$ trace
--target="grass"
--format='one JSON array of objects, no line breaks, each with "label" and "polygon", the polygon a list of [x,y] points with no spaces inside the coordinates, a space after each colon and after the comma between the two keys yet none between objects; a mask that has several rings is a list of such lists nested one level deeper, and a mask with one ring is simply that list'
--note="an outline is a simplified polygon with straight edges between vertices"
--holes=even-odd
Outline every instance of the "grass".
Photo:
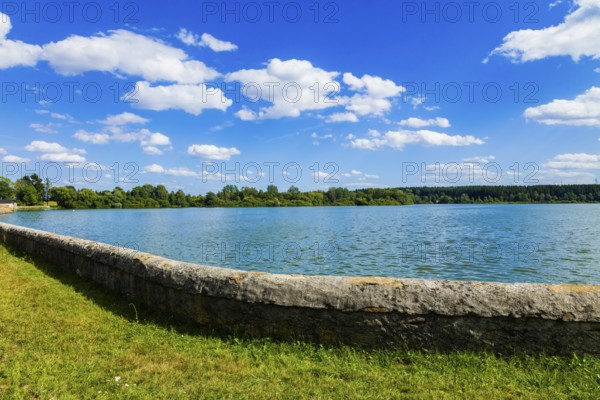
[{"label": "grass", "polygon": [[220,335],[135,306],[77,278],[55,273],[42,264],[11,254],[0,246],[0,398],[85,399],[185,399],[190,398],[225,399],[351,399],[407,398],[443,399],[458,398],[591,399],[600,397],[600,357],[498,356],[486,353],[465,353],[439,354],[404,350],[368,351],[347,347],[326,347],[297,342],[286,343],[263,339],[240,338]]}]

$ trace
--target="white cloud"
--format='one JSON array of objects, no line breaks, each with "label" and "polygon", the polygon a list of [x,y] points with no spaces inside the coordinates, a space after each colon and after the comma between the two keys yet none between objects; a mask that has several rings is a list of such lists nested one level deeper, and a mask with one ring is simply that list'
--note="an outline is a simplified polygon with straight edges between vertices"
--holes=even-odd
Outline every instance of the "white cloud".
[{"label": "white cloud", "polygon": [[21,41],[17,41],[6,39],[6,37],[12,28],[10,17],[0,12],[0,69],[4,69],[19,66],[35,66],[37,63],[42,53],[42,49],[40,46],[27,44]]},{"label": "white cloud", "polygon": [[421,128],[433,126],[433,127],[448,128],[451,126],[449,120],[445,118],[440,118],[440,117],[429,119],[421,119],[419,118],[412,117],[400,121],[399,124],[400,126],[404,126],[412,128]]},{"label": "white cloud", "polygon": [[234,51],[238,49],[238,46],[228,41],[222,41],[207,33],[204,33],[201,37],[201,41],[199,45],[207,47],[216,52]]},{"label": "white cloud", "polygon": [[59,132],[54,128],[57,128],[61,126],[58,124],[52,123],[42,124],[36,123],[32,123],[28,126],[37,132],[41,133],[50,134],[55,134]]},{"label": "white cloud", "polygon": [[343,113],[335,113],[325,117],[325,122],[329,123],[344,122],[359,122],[358,118],[354,113],[350,112],[347,112]]},{"label": "white cloud", "polygon": [[600,58],[600,0],[573,0],[578,7],[574,11],[567,15],[562,23],[557,25],[538,30],[526,29],[512,32],[505,36],[501,45],[492,51],[490,55],[502,55],[516,62],[525,62],[553,56],[570,56],[575,62],[585,55],[596,59]]},{"label": "white cloud", "polygon": [[165,86],[157,86],[151,87],[149,82],[138,82],[136,86],[137,90],[135,93],[137,103],[132,104],[138,108],[156,111],[161,111],[173,109],[179,109],[196,116],[200,115],[205,109],[214,109],[225,111],[233,103],[231,99],[226,98],[222,91],[217,88],[209,88],[203,84],[196,85],[186,84],[177,84]]},{"label": "white cloud", "polygon": [[70,123],[76,123],[77,121],[69,114],[63,114],[54,112],[50,112],[49,110],[42,109],[38,109],[34,112],[39,115],[49,115],[51,118],[63,121]]},{"label": "white cloud", "polygon": [[370,131],[368,138],[357,138],[352,140],[350,144],[352,148],[372,150],[379,150],[387,147],[400,150],[407,145],[412,144],[431,146],[465,146],[477,144],[484,144],[483,140],[470,135],[467,136],[453,135],[426,130],[410,131],[404,129],[399,131],[392,131],[382,134],[377,131]]},{"label": "white cloud", "polygon": [[229,160],[232,156],[241,154],[239,150],[234,147],[230,148],[222,147],[218,147],[214,145],[199,145],[195,144],[188,147],[187,153],[192,156],[199,157],[207,159],[220,160]]},{"label": "white cloud", "polygon": [[330,72],[313,66],[309,61],[292,59],[284,61],[276,58],[269,61],[265,69],[244,69],[226,75],[226,81],[236,81],[248,86],[247,97],[253,97],[255,92],[263,100],[273,104],[268,107],[261,107],[257,112],[245,107],[236,113],[237,117],[243,120],[270,119],[276,119],[286,117],[299,117],[304,111],[321,110],[339,105],[336,98],[329,97],[339,92],[340,86],[335,80],[338,72]]},{"label": "white cloud", "polygon": [[165,175],[175,176],[182,177],[197,177],[198,173],[188,169],[189,168],[183,167],[169,168],[167,169],[160,165],[156,164],[151,165],[147,166],[143,169],[147,172]]},{"label": "white cloud", "polygon": [[142,148],[144,152],[145,153],[149,155],[162,155],[163,153],[163,151],[159,148],[155,146],[143,146]]},{"label": "white cloud", "polygon": [[39,157],[42,161],[55,162],[70,162],[77,163],[86,162],[85,158],[80,155],[71,153],[46,153],[48,154],[43,154]]},{"label": "white cloud", "polygon": [[108,144],[111,139],[111,135],[104,133],[94,133],[88,132],[84,130],[79,130],[72,136],[76,139],[86,143],[99,144],[97,145],[104,144]]},{"label": "white cloud", "polygon": [[393,81],[384,79],[380,77],[366,74],[359,78],[350,73],[344,73],[343,78],[344,83],[348,85],[352,91],[356,91],[365,92],[365,93],[378,98],[392,97],[396,96],[405,90],[402,86],[397,86]]},{"label": "white cloud", "polygon": [[5,162],[20,163],[26,163],[30,161],[30,159],[17,156],[13,155],[6,155],[8,156],[4,156],[2,160]]},{"label": "white cloud", "polygon": [[43,57],[58,73],[69,76],[77,75],[89,71],[97,71],[110,72],[117,75],[123,74],[141,77],[150,82],[165,81],[184,83],[198,83],[215,78],[219,75],[217,71],[196,60],[191,60],[183,50],[169,46],[156,39],[137,34],[126,30],[112,30],[105,34],[101,33],[94,36],[87,37],[75,35],[61,41],[50,43],[44,46]]},{"label": "white cloud", "polygon": [[161,147],[169,149],[172,149],[170,140],[167,136],[160,133],[153,133],[145,129],[140,131],[143,135],[140,143],[144,152],[150,155],[162,155],[163,151]]},{"label": "white cloud", "polygon": [[315,139],[321,139],[319,140],[328,139],[334,139],[334,138],[333,134],[330,134],[320,135],[315,132],[314,131],[311,135],[312,138]]},{"label": "white cloud", "polygon": [[84,154],[87,152],[83,149],[74,148],[70,150],[66,148],[58,143],[53,142],[37,141],[33,141],[25,147],[25,150],[32,152],[55,153],[65,153],[70,152],[76,154]]},{"label": "white cloud", "polygon": [[463,159],[463,162],[468,163],[474,163],[487,164],[495,160],[495,156],[491,155],[487,156],[477,156]]},{"label": "white cloud", "polygon": [[240,120],[245,121],[249,121],[256,120],[258,117],[256,113],[244,106],[243,107],[243,108],[235,113],[235,116],[239,118]]},{"label": "white cloud", "polygon": [[7,153],[7,152],[4,148],[0,148],[0,155],[8,154]]},{"label": "white cloud", "polygon": [[[7,15],[0,13],[0,69],[18,66],[34,66],[41,60],[47,61],[56,72],[66,76],[72,76],[92,71],[109,72],[118,76],[125,75],[138,76],[148,81],[155,82],[164,81],[191,84],[197,84],[218,77],[219,73],[200,61],[191,59],[183,50],[168,45],[159,40],[122,29],[109,31],[91,36],[72,35],[65,39],[40,46],[12,40],[6,38],[12,27],[10,19]],[[235,45],[221,41],[209,35],[202,36],[202,44],[221,51]]]},{"label": "white cloud", "polygon": [[380,77],[366,74],[359,78],[350,73],[344,73],[343,77],[343,81],[352,91],[359,92],[351,97],[344,97],[341,102],[346,105],[346,110],[361,116],[372,115],[381,116],[390,110],[392,106],[391,99],[400,95],[406,88],[396,85],[393,81],[384,79]]},{"label": "white cloud", "polygon": [[599,73],[600,73],[600,68],[596,68],[595,67],[594,72]]},{"label": "white cloud", "polygon": [[105,120],[98,121],[101,123],[106,125],[119,126],[130,124],[146,124],[149,120],[138,115],[129,112],[125,112],[117,115],[108,115]]},{"label": "white cloud", "polygon": [[0,40],[5,39],[8,34],[12,28],[12,24],[9,16],[5,14],[1,13],[0,14]]},{"label": "white cloud", "polygon": [[411,104],[413,105],[413,109],[417,109],[420,106],[425,103],[426,99],[426,97],[424,96],[416,96],[418,97],[413,97],[411,100]]},{"label": "white cloud", "polygon": [[53,143],[42,141],[33,141],[24,148],[30,152],[37,152],[42,153],[39,158],[43,161],[56,162],[85,162],[85,158],[81,156],[87,152],[85,150],[76,148],[69,149],[57,143]]},{"label": "white cloud", "polygon": [[591,171],[596,171],[600,170],[600,154],[574,153],[567,153],[557,155],[547,162],[542,165],[544,169],[540,170],[546,180],[560,180],[561,184],[565,178],[569,183],[589,183],[596,180],[596,174]]},{"label": "white cloud", "polygon": [[316,180],[319,181],[328,181],[337,180],[337,178],[336,177],[331,175],[331,173],[324,172],[319,170],[319,171],[316,172]]},{"label": "white cloud", "polygon": [[341,177],[358,179],[359,181],[363,181],[369,179],[379,179],[378,175],[362,173],[364,172],[357,170],[352,170],[348,173],[343,173]]},{"label": "white cloud", "polygon": [[595,170],[600,169],[600,154],[574,153],[568,153],[564,154],[560,154],[556,156],[551,160],[545,164],[546,167],[556,169],[584,169]]},{"label": "white cloud", "polygon": [[314,145],[319,145],[321,140],[331,140],[336,141],[336,140],[333,134],[328,134],[320,135],[315,132],[313,132],[310,137],[314,139],[313,142]]},{"label": "white cloud", "polygon": [[36,66],[41,49],[39,46],[30,45],[20,41],[4,40],[0,40],[0,69],[4,69],[19,66],[26,66],[31,67]]},{"label": "white cloud", "polygon": [[216,132],[221,131],[224,129],[234,126],[234,123],[231,121],[225,121],[224,123],[220,124],[218,124],[210,128],[211,131]]},{"label": "white cloud", "polygon": [[103,145],[112,142],[130,143],[135,141],[139,142],[142,149],[146,154],[153,155],[163,155],[164,150],[172,150],[170,138],[162,133],[156,132],[152,132],[147,129],[143,129],[136,131],[125,131],[122,127],[114,126],[109,126],[100,132],[90,132],[83,130],[78,130],[72,137],[83,142],[99,145]]},{"label": "white cloud", "polygon": [[593,87],[572,100],[565,100],[559,99],[540,106],[527,108],[524,113],[525,117],[547,125],[554,125],[559,124],[575,126],[600,126],[600,87]]},{"label": "white cloud", "polygon": [[197,35],[190,31],[184,28],[181,28],[177,35],[176,35],[179,40],[183,43],[190,46],[196,46],[199,41],[198,35]]},{"label": "white cloud", "polygon": [[68,114],[63,114],[47,111],[49,110],[37,109],[39,110],[35,110],[36,114],[41,115],[49,115],[51,118],[64,121],[66,122],[73,123],[77,121],[70,115]]},{"label": "white cloud", "polygon": [[192,32],[182,28],[179,32],[177,36],[184,44],[192,46],[207,47],[216,52],[233,51],[238,49],[238,46],[230,42],[226,41],[220,40],[211,35],[207,33],[202,34],[200,37]]}]

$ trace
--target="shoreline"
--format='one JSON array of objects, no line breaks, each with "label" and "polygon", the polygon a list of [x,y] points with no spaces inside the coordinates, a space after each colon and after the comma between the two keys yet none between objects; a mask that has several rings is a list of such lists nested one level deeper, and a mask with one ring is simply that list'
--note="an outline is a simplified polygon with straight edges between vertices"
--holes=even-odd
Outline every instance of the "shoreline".
[{"label": "shoreline", "polygon": [[498,202],[496,203],[436,203],[420,203],[401,205],[382,205],[378,204],[364,205],[319,205],[311,206],[301,205],[297,206],[293,205],[277,206],[227,206],[205,207],[196,207],[192,206],[186,207],[153,207],[113,208],[67,208],[43,206],[20,206],[13,212],[26,211],[79,211],[102,210],[165,210],[188,209],[286,209],[309,208],[341,208],[350,207],[355,208],[388,207],[404,207],[427,206],[458,206],[473,205],[480,206],[503,205],[589,205],[600,204],[600,202],[505,202]]}]

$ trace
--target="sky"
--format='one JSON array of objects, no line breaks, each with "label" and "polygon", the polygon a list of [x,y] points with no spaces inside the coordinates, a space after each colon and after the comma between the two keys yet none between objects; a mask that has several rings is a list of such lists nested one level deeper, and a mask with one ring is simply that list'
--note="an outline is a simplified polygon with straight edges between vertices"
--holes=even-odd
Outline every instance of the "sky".
[{"label": "sky", "polygon": [[218,190],[226,184],[262,188],[274,183],[283,191],[293,184],[303,190],[322,190],[335,185],[350,188],[497,184],[596,183],[600,168],[600,0],[440,2],[432,1],[192,1],[112,1],[70,2],[0,2],[0,144],[1,174],[13,180],[34,172],[51,179],[53,184],[105,190],[120,186],[127,189],[147,183],[195,194]]}]

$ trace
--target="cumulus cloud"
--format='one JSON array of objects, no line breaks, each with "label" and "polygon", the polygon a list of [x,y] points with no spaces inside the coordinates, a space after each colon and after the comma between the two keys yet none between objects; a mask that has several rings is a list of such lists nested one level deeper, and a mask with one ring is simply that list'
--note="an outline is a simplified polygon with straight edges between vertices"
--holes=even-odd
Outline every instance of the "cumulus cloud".
[{"label": "cumulus cloud", "polygon": [[100,132],[89,132],[85,130],[79,130],[72,136],[76,139],[86,143],[100,145],[104,145],[113,142],[118,142],[127,143],[137,141],[145,153],[151,155],[162,155],[164,151],[172,149],[170,138],[162,133],[157,132],[153,132],[147,129],[143,129],[131,131],[125,129],[119,126],[110,126],[105,128]]},{"label": "cumulus cloud", "polygon": [[7,14],[0,13],[0,40],[4,40],[12,28],[12,24],[9,16],[5,15]]},{"label": "cumulus cloud", "polygon": [[577,8],[565,17],[564,21],[557,25],[538,30],[526,29],[512,32],[505,36],[501,45],[492,51],[490,55],[500,55],[508,58],[516,62],[526,62],[553,56],[570,56],[575,62],[587,55],[595,59],[600,58],[600,0],[574,0]]},{"label": "cumulus cloud", "polygon": [[130,124],[146,124],[149,120],[138,115],[129,112],[125,112],[117,115],[108,115],[105,120],[98,121],[101,123],[106,125],[119,126]]},{"label": "cumulus cloud", "polygon": [[596,180],[596,171],[600,170],[600,154],[576,153],[567,153],[557,155],[550,160],[542,165],[543,169],[540,171],[547,180],[560,180],[561,183],[565,179],[572,183],[589,183]]},{"label": "cumulus cloud", "polygon": [[352,170],[348,173],[344,173],[343,172],[342,177],[347,178],[352,178],[360,180],[358,181],[363,181],[369,179],[379,179],[379,176],[377,175],[372,174],[368,174],[358,170]]},{"label": "cumulus cloud", "polygon": [[196,60],[191,60],[183,50],[169,46],[155,39],[124,30],[111,30],[107,35],[103,33],[88,37],[75,35],[61,41],[50,43],[44,46],[43,58],[60,74],[71,76],[91,71],[100,71],[128,75],[139,76],[148,81],[167,81],[181,83],[198,83],[215,78],[219,75],[217,71]]},{"label": "cumulus cloud", "polygon": [[32,141],[29,145],[25,146],[25,151],[41,153],[39,157],[42,161],[57,162],[85,162],[85,158],[81,156],[87,152],[85,150],[76,148],[69,149],[59,144],[54,142],[36,141]]},{"label": "cumulus cloud", "polygon": [[340,91],[340,84],[334,78],[340,74],[315,67],[308,61],[292,59],[284,61],[276,58],[269,61],[264,69],[244,69],[226,75],[225,79],[229,82],[240,82],[250,88],[256,88],[252,93],[256,92],[260,99],[272,104],[271,106],[263,107],[256,111],[245,108],[236,113],[237,117],[243,120],[272,119],[287,117],[298,117],[305,111],[321,110],[339,105],[336,98],[331,97]]},{"label": "cumulus cloud", "polygon": [[335,141],[336,140],[333,134],[329,134],[319,135],[318,133],[314,132],[311,135],[312,140],[313,138],[313,144],[315,145],[319,145],[321,140],[331,140]]},{"label": "cumulus cloud", "polygon": [[545,164],[546,167],[556,169],[582,169],[595,170],[600,169],[600,154],[574,153],[558,154],[555,157]]},{"label": "cumulus cloud", "polygon": [[343,113],[334,113],[326,117],[325,118],[325,122],[329,123],[346,122],[359,122],[358,118],[354,113],[350,112],[345,112]]},{"label": "cumulus cloud", "polygon": [[[12,28],[11,20],[7,15],[0,13],[0,69],[18,66],[34,66],[40,61],[46,61],[57,73],[67,76],[73,76],[92,71],[108,72],[118,76],[127,75],[140,77],[149,82],[174,82],[184,84],[197,84],[217,78],[220,74],[200,61],[192,59],[181,49],[170,46],[157,39],[121,29],[100,33],[90,36],[72,35],[63,40],[48,43],[42,46],[28,44],[20,41],[8,40],[7,36]],[[235,45],[217,39],[205,33],[199,42],[218,51],[223,51]]]},{"label": "cumulus cloud", "polygon": [[76,123],[77,121],[69,114],[64,114],[53,112],[48,111],[50,110],[39,109],[34,111],[36,112],[35,113],[39,115],[47,115],[54,119],[60,120],[63,121],[70,123]]},{"label": "cumulus cloud", "polygon": [[345,106],[347,111],[354,113],[360,116],[365,116],[370,115],[381,116],[390,110],[392,106],[391,99],[398,96],[405,91],[404,87],[397,85],[392,81],[377,76],[373,76],[366,74],[359,78],[350,73],[344,73],[343,78],[343,82],[348,85],[350,90],[358,93],[350,97],[343,97],[342,102]]},{"label": "cumulus cloud", "polygon": [[557,99],[547,104],[535,107],[527,108],[524,113],[525,117],[543,124],[550,125],[556,125],[558,124],[576,126],[600,126],[600,87],[593,87],[582,94],[577,96],[572,100]]},{"label": "cumulus cloud", "polygon": [[177,36],[184,44],[192,46],[207,47],[216,52],[220,52],[233,51],[238,49],[238,46],[232,43],[232,42],[220,40],[209,34],[205,33],[200,36],[194,33],[183,28],[181,28]]},{"label": "cumulus cloud", "polygon": [[230,148],[224,147],[218,147],[214,145],[201,145],[195,144],[188,147],[187,153],[192,156],[197,157],[208,159],[219,160],[229,160],[233,156],[241,154],[239,150],[234,147]]},{"label": "cumulus cloud", "polygon": [[59,132],[55,129],[61,126],[59,125],[61,124],[50,123],[44,124],[36,123],[32,123],[28,126],[37,132],[41,133],[50,134],[55,134]]},{"label": "cumulus cloud", "polygon": [[7,155],[2,158],[2,160],[5,162],[20,163],[25,163],[30,162],[30,159],[13,155]]},{"label": "cumulus cloud", "polygon": [[487,156],[477,156],[463,159],[463,162],[468,163],[475,163],[486,164],[491,162],[495,160],[495,156],[491,155]]},{"label": "cumulus cloud", "polygon": [[389,131],[385,134],[372,130],[367,138],[358,138],[352,139],[350,143],[351,147],[359,149],[376,150],[380,150],[387,147],[394,149],[401,150],[407,145],[413,144],[415,145],[438,146],[466,146],[480,144],[484,144],[484,140],[471,136],[452,135],[426,130],[410,131],[406,130],[394,131]]},{"label": "cumulus cloud", "polygon": [[111,135],[104,133],[97,133],[89,132],[85,130],[79,130],[72,136],[76,139],[86,143],[96,144],[100,145],[101,144],[108,144],[111,139]]},{"label": "cumulus cloud", "polygon": [[[92,71],[108,72],[119,76],[123,75],[138,76],[147,81],[154,82],[166,81],[187,84],[196,84],[217,78],[220,74],[200,61],[192,59],[182,50],[164,43],[160,40],[122,29],[114,30],[90,36],[73,35],[61,40],[40,46],[7,39],[8,35],[12,28],[11,20],[7,15],[0,13],[0,69],[18,66],[34,66],[40,61],[46,61],[57,73],[67,76],[72,76]],[[234,45],[217,39],[205,33],[201,39],[201,44],[222,52]]]},{"label": "cumulus cloud", "polygon": [[40,46],[27,44],[21,41],[18,41],[7,39],[7,36],[12,28],[10,17],[0,12],[0,69],[4,69],[19,66],[35,66],[38,62],[42,53],[42,49]]},{"label": "cumulus cloud", "polygon": [[132,105],[138,108],[156,111],[161,111],[175,109],[179,109],[196,116],[200,115],[205,109],[213,109],[224,111],[233,103],[231,99],[226,98],[223,92],[217,88],[210,88],[203,84],[196,85],[190,84],[179,84],[160,86],[150,86],[150,83],[145,81],[136,83],[136,90],[135,94],[137,102]]},{"label": "cumulus cloud", "polygon": [[448,128],[451,126],[449,120],[445,118],[440,118],[440,117],[429,119],[421,119],[419,118],[412,117],[400,121],[398,125],[413,128],[436,127],[444,128]]},{"label": "cumulus cloud", "polygon": [[191,170],[185,167],[168,168],[168,169],[160,165],[156,164],[151,165],[147,166],[143,169],[147,172],[159,174],[163,175],[167,175],[181,177],[197,177],[198,173]]},{"label": "cumulus cloud", "polygon": [[170,139],[169,137],[160,133],[155,133],[151,132],[146,129],[143,129],[140,131],[141,137],[140,143],[144,152],[150,155],[163,155],[163,149],[172,149]]}]

